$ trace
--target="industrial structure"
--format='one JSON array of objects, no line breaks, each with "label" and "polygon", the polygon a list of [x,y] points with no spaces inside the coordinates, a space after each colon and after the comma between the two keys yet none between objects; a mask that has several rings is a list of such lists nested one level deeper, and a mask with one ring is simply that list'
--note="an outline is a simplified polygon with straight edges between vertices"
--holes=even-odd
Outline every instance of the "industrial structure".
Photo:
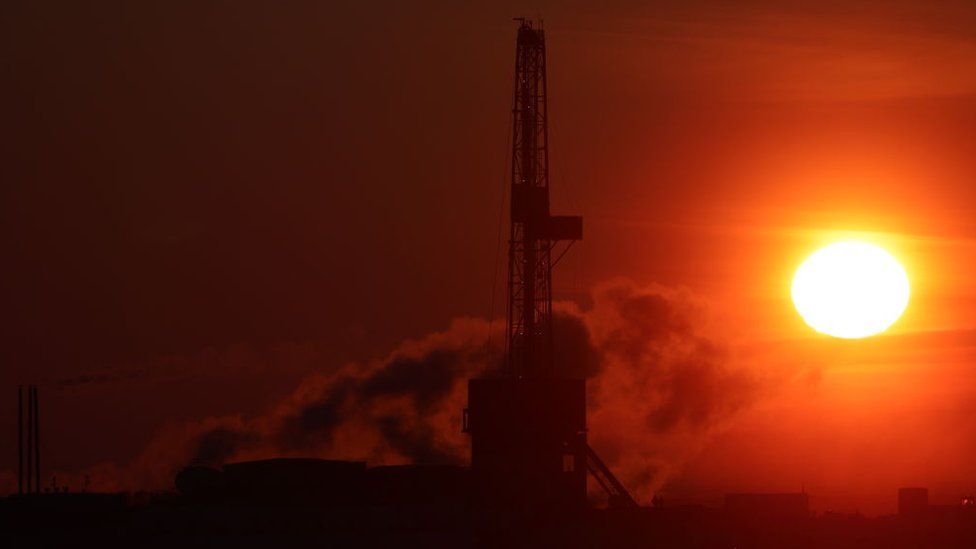
[{"label": "industrial structure", "polygon": [[478,502],[524,510],[586,506],[586,476],[589,470],[610,496],[611,505],[637,506],[628,492],[586,442],[586,380],[563,370],[553,361],[552,270],[562,255],[553,260],[553,251],[563,241],[562,253],[583,236],[581,216],[553,216],[550,212],[546,58],[544,30],[527,20],[518,19],[512,134],[507,329],[505,366],[502,378],[470,379],[468,408],[464,411],[464,430],[471,435],[471,469]]},{"label": "industrial structure", "polygon": [[[976,504],[970,495],[959,505],[932,505],[926,488],[904,488],[898,491],[898,516],[870,519],[857,513],[812,513],[807,493],[727,494],[722,508],[666,503],[658,496],[651,507],[640,507],[587,442],[586,380],[556,361],[552,308],[552,270],[572,243],[582,238],[582,217],[550,214],[545,36],[542,28],[519,19],[513,109],[507,337],[504,365],[498,377],[470,379],[462,429],[471,437],[471,466],[424,464],[368,467],[366,462],[286,457],[222,464],[219,468],[197,463],[183,469],[175,478],[176,493],[70,493],[65,489],[41,490],[38,387],[18,387],[18,497],[0,498],[0,546],[137,545],[229,545],[247,547],[300,545],[466,547],[725,547],[939,547],[976,545]],[[586,509],[588,474],[608,493],[611,510],[570,511]]]},{"label": "industrial structure", "polygon": [[919,516],[924,514],[929,506],[929,493],[927,488],[921,487],[903,487],[898,490],[898,516]]},{"label": "industrial structure", "polygon": [[724,502],[724,510],[728,516],[733,517],[738,520],[760,520],[769,521],[802,520],[810,518],[809,496],[804,492],[798,493],[738,493],[726,494]]}]

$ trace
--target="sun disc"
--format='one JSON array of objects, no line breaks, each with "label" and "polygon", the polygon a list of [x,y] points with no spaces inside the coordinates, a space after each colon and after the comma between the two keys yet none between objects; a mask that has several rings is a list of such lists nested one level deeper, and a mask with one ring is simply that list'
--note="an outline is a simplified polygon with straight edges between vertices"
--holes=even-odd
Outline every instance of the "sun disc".
[{"label": "sun disc", "polygon": [[878,334],[890,327],[901,315],[907,306],[910,292],[908,277],[904,269],[892,255],[878,246],[862,242],[846,241],[831,244],[817,251],[801,264],[794,277],[792,285],[792,298],[797,311],[807,324],[818,332],[839,338],[856,339]]}]

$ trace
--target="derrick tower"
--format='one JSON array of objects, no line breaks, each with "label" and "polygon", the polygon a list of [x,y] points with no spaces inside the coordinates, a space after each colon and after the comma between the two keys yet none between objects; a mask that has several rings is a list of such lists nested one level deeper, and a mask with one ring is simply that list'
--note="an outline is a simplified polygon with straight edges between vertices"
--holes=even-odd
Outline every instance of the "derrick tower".
[{"label": "derrick tower", "polygon": [[586,481],[588,471],[609,494],[611,505],[636,506],[633,499],[586,442],[586,384],[580,373],[567,371],[555,362],[552,299],[553,250],[561,241],[570,243],[582,238],[582,218],[578,216],[554,216],[550,214],[548,129],[545,30],[522,18],[518,20],[512,119],[510,238],[509,243],[507,331],[505,369],[500,377],[469,380],[468,408],[464,412],[464,430],[471,435],[471,464],[478,501],[484,506],[502,507],[533,513],[585,508],[587,499]]},{"label": "derrick tower", "polygon": [[552,250],[559,240],[575,241],[582,238],[582,217],[551,216],[549,209],[549,160],[545,39],[543,29],[534,27],[530,21],[521,20],[517,38],[513,108],[511,171],[511,194],[508,284],[507,359],[508,375],[517,378],[553,376],[552,303]]}]

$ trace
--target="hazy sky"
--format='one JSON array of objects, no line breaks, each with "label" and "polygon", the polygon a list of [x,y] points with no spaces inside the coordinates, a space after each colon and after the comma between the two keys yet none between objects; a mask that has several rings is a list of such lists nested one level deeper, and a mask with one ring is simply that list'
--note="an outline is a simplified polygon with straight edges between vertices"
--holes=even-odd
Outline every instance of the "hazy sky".
[{"label": "hazy sky", "polygon": [[[967,2],[664,2],[478,2],[63,2],[7,2],[0,11],[4,146],[0,208],[2,338],[0,384],[10,398],[17,382],[42,384],[46,466],[68,472],[135,459],[164,426],[229,414],[256,415],[276,404],[309,374],[388,354],[398,342],[446,328],[453,318],[489,316],[506,158],[516,15],[543,16],[548,38],[554,210],[585,216],[585,240],[556,272],[556,298],[591,306],[590,288],[614,277],[686,291],[707,309],[707,332],[741,362],[768,370],[803,371],[711,431],[666,488],[679,495],[741,490],[810,490],[868,509],[886,509],[900,484],[929,484],[938,497],[976,489],[976,472],[965,457],[976,451],[973,268],[976,263],[976,8]],[[890,335],[847,345],[813,336],[789,304],[789,277],[803,257],[831,238],[853,234],[880,242],[903,260],[913,284],[912,303]],[[1,431],[14,433],[13,405],[0,410]],[[12,470],[13,456],[3,455],[0,470]]]}]

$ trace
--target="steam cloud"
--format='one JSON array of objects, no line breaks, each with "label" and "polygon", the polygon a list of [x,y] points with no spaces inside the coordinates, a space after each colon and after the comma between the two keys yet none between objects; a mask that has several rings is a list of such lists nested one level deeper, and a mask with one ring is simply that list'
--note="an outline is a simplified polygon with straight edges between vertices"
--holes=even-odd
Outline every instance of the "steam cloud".
[{"label": "steam cloud", "polygon": [[[351,363],[332,373],[316,374],[305,379],[290,396],[265,415],[254,418],[220,417],[162,430],[140,458],[124,471],[103,471],[99,478],[115,475],[123,485],[168,487],[178,468],[190,464],[217,466],[225,462],[279,456],[318,456],[339,459],[367,459],[372,465],[418,462],[464,464],[468,458],[468,440],[461,432],[460,413],[466,402],[466,380],[500,367],[504,327],[477,319],[456,319],[447,330],[403,343],[387,357],[367,364]],[[660,287],[640,287],[620,279],[595,289],[591,308],[582,309],[572,304],[558,304],[554,319],[557,366],[567,373],[588,377],[590,442],[630,488],[645,500],[700,448],[707,434],[758,398],[764,384],[756,371],[735,365],[730,353],[723,345],[703,335],[698,328],[704,312],[688,294]]]}]

